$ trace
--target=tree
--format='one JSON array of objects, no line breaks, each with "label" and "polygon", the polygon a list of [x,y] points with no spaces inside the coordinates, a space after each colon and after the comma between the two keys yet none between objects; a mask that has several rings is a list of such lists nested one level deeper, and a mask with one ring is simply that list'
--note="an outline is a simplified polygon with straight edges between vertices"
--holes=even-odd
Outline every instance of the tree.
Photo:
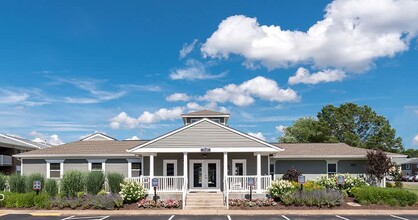
[{"label": "tree", "polygon": [[393,152],[403,152],[402,138],[396,136],[396,130],[390,126],[389,121],[384,117],[379,115],[368,106],[361,106],[351,103],[347,103],[337,107],[330,105],[325,106],[318,114],[319,123],[323,124],[331,130],[332,136],[336,138],[340,142],[346,143],[351,146],[360,147],[371,149],[378,149]]},{"label": "tree", "polygon": [[386,154],[386,153],[380,150],[372,150],[367,152],[367,158],[366,173],[369,174],[375,181],[376,179],[379,184],[385,177],[385,176],[390,170],[394,165],[391,160]]},{"label": "tree", "polygon": [[396,136],[396,130],[390,126],[389,121],[384,117],[379,115],[368,106],[361,106],[351,103],[347,103],[337,107],[330,105],[324,106],[321,111],[317,114],[317,119],[313,118],[302,118],[297,120],[290,126],[285,129],[283,134],[279,141],[285,143],[304,143],[311,142],[315,143],[334,142],[340,142],[345,143],[351,146],[372,149],[379,149],[385,151],[396,152],[398,153],[403,151],[402,139]]},{"label": "tree", "polygon": [[409,156],[410,157],[418,157],[418,149],[407,149],[403,151],[402,154],[405,154]]},{"label": "tree", "polygon": [[301,118],[297,120],[290,126],[284,129],[284,135],[280,137],[280,142],[285,143],[313,143],[332,142],[336,142],[337,140],[331,136],[331,131],[325,126],[321,125],[319,121],[311,117],[307,117],[305,118]]}]

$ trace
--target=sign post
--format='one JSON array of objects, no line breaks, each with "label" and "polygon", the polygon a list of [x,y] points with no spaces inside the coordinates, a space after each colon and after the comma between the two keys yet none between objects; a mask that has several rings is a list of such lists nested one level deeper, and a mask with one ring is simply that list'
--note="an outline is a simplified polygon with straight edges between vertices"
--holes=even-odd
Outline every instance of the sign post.
[{"label": "sign post", "polygon": [[152,181],[152,186],[154,189],[154,201],[156,205],[157,203],[157,188],[159,184],[159,182],[157,178],[153,178]]},{"label": "sign post", "polygon": [[255,184],[255,178],[253,177],[248,177],[248,184],[250,188],[250,195],[249,200],[252,201],[252,189]]},{"label": "sign post", "polygon": [[36,194],[38,195],[40,190],[41,190],[42,184],[41,186],[41,181],[37,180],[33,181],[33,190],[36,190]]},{"label": "sign post", "polygon": [[303,185],[306,181],[306,180],[305,176],[301,175],[299,176],[298,177],[298,183],[302,185],[301,186],[300,190],[303,191]]},{"label": "sign post", "polygon": [[338,186],[340,191],[342,191],[342,186],[345,182],[345,177],[343,175],[339,175],[337,181]]}]

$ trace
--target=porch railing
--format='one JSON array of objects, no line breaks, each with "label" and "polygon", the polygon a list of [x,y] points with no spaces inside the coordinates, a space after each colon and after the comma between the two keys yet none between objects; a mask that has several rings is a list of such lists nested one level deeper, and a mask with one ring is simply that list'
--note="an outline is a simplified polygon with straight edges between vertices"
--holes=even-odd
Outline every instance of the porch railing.
[{"label": "porch railing", "polygon": [[[254,176],[227,176],[226,180],[227,180],[225,184],[228,190],[228,192],[248,192],[250,191],[250,187],[248,183],[248,181],[249,177],[253,177],[255,185],[251,188],[255,191],[257,190],[260,192],[264,192],[268,191],[268,187],[270,186],[271,182],[271,176],[269,175],[262,176],[260,177],[260,181],[258,179],[258,177],[253,175]],[[260,182],[260,187],[257,186],[258,182],[259,182]]]}]

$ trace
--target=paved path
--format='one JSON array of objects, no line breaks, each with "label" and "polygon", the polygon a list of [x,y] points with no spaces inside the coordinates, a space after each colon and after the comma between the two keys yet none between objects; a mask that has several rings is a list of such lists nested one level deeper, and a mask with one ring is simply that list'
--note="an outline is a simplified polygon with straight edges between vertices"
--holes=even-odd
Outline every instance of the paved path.
[{"label": "paved path", "polygon": [[42,216],[22,215],[14,214],[12,215],[5,215],[0,217],[0,220],[418,220],[418,215],[371,215],[367,216],[363,215],[313,215],[309,216],[293,215],[260,215],[252,216],[244,215],[246,216],[234,215],[206,215],[200,216],[186,215],[188,216],[180,215],[170,215],[148,216],[108,216],[104,215],[96,216]]}]

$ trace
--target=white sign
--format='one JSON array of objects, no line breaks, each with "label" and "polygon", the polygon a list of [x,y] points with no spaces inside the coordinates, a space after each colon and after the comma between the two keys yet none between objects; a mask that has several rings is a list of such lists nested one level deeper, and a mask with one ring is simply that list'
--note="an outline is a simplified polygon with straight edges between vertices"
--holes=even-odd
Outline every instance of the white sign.
[{"label": "white sign", "polygon": [[303,184],[307,181],[306,180],[305,176],[301,175],[298,177],[298,182],[299,184]]},{"label": "white sign", "polygon": [[340,175],[338,177],[337,183],[338,181],[338,184],[344,184],[345,180],[344,176]]}]

